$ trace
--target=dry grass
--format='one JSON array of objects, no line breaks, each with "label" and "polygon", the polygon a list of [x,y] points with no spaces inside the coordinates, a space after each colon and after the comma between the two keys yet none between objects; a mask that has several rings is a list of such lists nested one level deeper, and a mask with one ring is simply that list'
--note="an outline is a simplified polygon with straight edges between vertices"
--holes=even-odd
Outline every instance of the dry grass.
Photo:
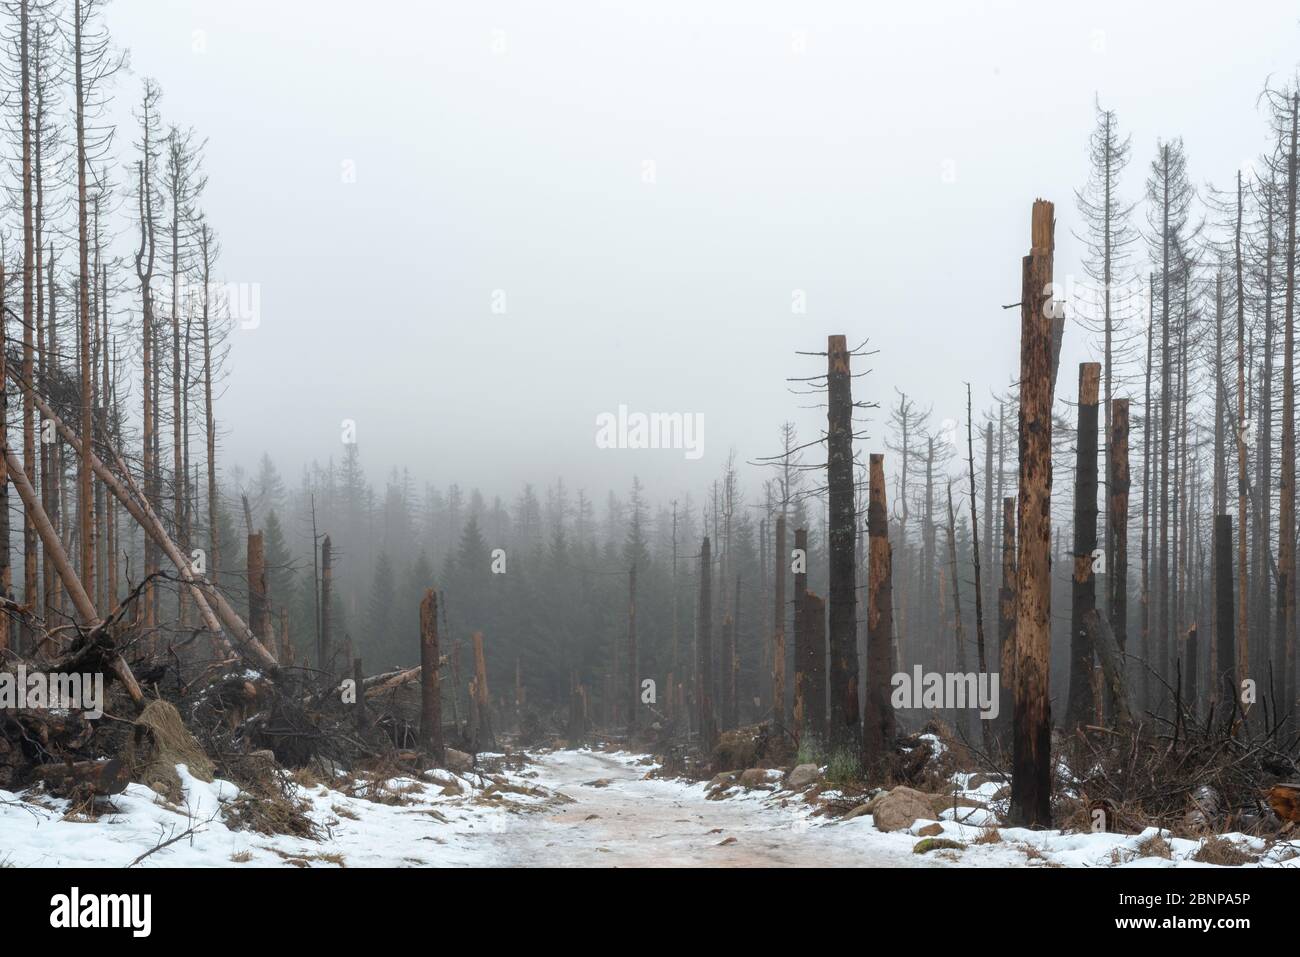
[{"label": "dry grass", "polygon": [[1239,866],[1254,862],[1257,858],[1245,852],[1239,848],[1230,840],[1220,837],[1212,837],[1204,841],[1193,856],[1194,861],[1223,866]]},{"label": "dry grass", "polygon": [[1001,843],[1003,839],[997,828],[984,828],[979,835],[972,843],[978,845],[988,845]]},{"label": "dry grass", "polygon": [[1160,834],[1158,833],[1139,842],[1137,846],[1137,857],[1154,857],[1168,860],[1172,858],[1172,845]]}]

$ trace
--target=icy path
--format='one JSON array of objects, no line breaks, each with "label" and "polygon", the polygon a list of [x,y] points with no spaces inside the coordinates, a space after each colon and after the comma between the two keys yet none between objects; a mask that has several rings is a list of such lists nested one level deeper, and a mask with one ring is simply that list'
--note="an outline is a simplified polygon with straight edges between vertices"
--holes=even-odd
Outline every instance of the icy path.
[{"label": "icy path", "polygon": [[638,867],[914,866],[944,862],[911,854],[916,838],[908,835],[888,836],[870,829],[875,840],[845,839],[859,831],[859,821],[837,826],[808,816],[809,809],[792,799],[784,809],[770,802],[772,795],[763,791],[745,792],[724,800],[707,801],[702,785],[644,778],[647,768],[631,755],[584,751],[562,751],[537,756],[537,782],[574,800],[559,807],[516,817],[484,842],[484,865]]},{"label": "icy path", "polygon": [[[18,795],[0,790],[0,866],[109,867],[195,867],[268,866],[323,867],[530,867],[785,867],[1043,867],[1197,867],[1198,841],[1170,839],[1166,856],[1153,857],[1144,843],[1156,830],[1137,835],[1070,833],[1002,828],[996,843],[974,843],[986,832],[976,824],[993,821],[988,810],[963,811],[970,823],[956,823],[951,809],[943,811],[942,837],[962,843],[962,849],[913,854],[919,831],[935,822],[919,820],[906,832],[881,833],[866,813],[848,821],[811,816],[812,808],[792,792],[735,788],[723,800],[708,800],[704,784],[644,777],[652,763],[641,755],[584,751],[533,752],[530,764],[497,776],[431,771],[426,780],[396,778],[373,801],[322,785],[296,789],[321,833],[322,841],[229,829],[222,810],[240,794],[230,782],[198,782],[179,765],[185,793],[183,804],[170,804],[143,785],[133,784],[92,820],[68,812],[68,803],[33,792]],[[1264,856],[1260,863],[1300,868],[1300,842],[1266,848],[1264,842],[1233,835],[1243,848]],[[994,784],[966,793],[988,801]]]}]

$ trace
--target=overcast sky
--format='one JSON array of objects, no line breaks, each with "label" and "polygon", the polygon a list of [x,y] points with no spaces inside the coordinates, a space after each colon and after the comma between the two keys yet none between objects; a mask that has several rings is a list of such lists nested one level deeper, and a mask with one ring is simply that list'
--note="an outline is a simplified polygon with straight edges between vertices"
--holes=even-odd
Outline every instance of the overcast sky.
[{"label": "overcast sky", "polygon": [[[964,380],[972,381],[978,407],[1017,370],[1018,313],[999,308],[1016,299],[1034,197],[1057,202],[1058,279],[1079,269],[1074,190],[1085,182],[1095,95],[1117,113],[1135,154],[1121,192],[1139,199],[1157,137],[1185,137],[1193,181],[1226,184],[1265,141],[1256,98],[1268,74],[1290,76],[1300,58],[1300,14],[1293,3],[949,3],[905,4],[667,0],[652,2],[475,3],[114,0],[106,14],[117,43],[131,50],[132,72],[118,81],[119,108],[136,99],[144,75],[162,83],[164,117],[208,137],[206,209],[223,242],[222,277],[261,286],[261,325],[234,333],[229,386],[219,406],[229,456],[249,465],[266,449],[293,482],[303,462],[341,454],[340,421],[354,419],[366,470],[377,481],[398,463],[441,485],[453,481],[512,496],[525,480],[625,489],[637,472],[655,494],[704,491],[733,445],[742,460],[776,451],[778,424],[792,417],[809,437],[825,418],[786,391],[785,377],[820,372],[819,360],[794,356],[839,332],[879,350],[855,396],[888,403],[896,386],[935,406],[935,419],[964,416]],[[625,405],[634,411],[698,413],[704,418],[704,454],[596,448],[596,416]],[[1070,328],[1063,369],[1086,357],[1078,328]],[[867,446],[882,448],[883,411]],[[806,294],[806,313],[791,310],[796,289]]]}]

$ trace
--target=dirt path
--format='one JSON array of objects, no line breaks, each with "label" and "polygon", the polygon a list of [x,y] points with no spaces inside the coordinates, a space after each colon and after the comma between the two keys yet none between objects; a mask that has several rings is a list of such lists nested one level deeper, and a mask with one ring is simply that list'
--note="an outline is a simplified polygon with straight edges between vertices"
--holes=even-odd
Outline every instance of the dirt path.
[{"label": "dirt path", "polygon": [[848,840],[843,826],[824,825],[793,804],[787,809],[766,805],[756,795],[717,801],[707,801],[701,788],[672,781],[642,779],[646,769],[624,755],[567,751],[541,755],[536,766],[539,783],[574,800],[546,811],[514,816],[507,826],[483,838],[484,866],[688,867],[693,866],[906,866],[922,863],[905,849],[874,846],[870,840]]}]

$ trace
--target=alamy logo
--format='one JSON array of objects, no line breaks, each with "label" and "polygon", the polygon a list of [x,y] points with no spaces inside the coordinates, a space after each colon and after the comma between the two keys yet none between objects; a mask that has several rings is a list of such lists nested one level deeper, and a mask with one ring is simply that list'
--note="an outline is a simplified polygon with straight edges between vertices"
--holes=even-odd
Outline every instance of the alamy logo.
[{"label": "alamy logo", "polygon": [[951,673],[923,672],[921,665],[916,665],[910,675],[905,672],[895,673],[890,680],[892,686],[891,703],[894,708],[955,709],[979,708],[982,719],[996,719],[999,713],[999,673]]},{"label": "alamy logo", "polygon": [[57,709],[80,710],[91,720],[103,717],[104,677],[102,673],[60,673],[28,672],[25,665],[19,664],[15,671],[0,672],[0,710],[27,709],[34,710]]},{"label": "alamy logo", "polygon": [[81,894],[78,887],[74,886],[69,894],[54,895],[51,899],[50,926],[54,928],[130,928],[136,938],[148,937],[151,932],[151,894]]},{"label": "alamy logo", "polygon": [[596,416],[596,446],[602,449],[683,449],[687,460],[697,460],[703,456],[703,415],[699,413],[653,413],[629,412],[627,405],[619,405],[617,413],[604,412]]}]

